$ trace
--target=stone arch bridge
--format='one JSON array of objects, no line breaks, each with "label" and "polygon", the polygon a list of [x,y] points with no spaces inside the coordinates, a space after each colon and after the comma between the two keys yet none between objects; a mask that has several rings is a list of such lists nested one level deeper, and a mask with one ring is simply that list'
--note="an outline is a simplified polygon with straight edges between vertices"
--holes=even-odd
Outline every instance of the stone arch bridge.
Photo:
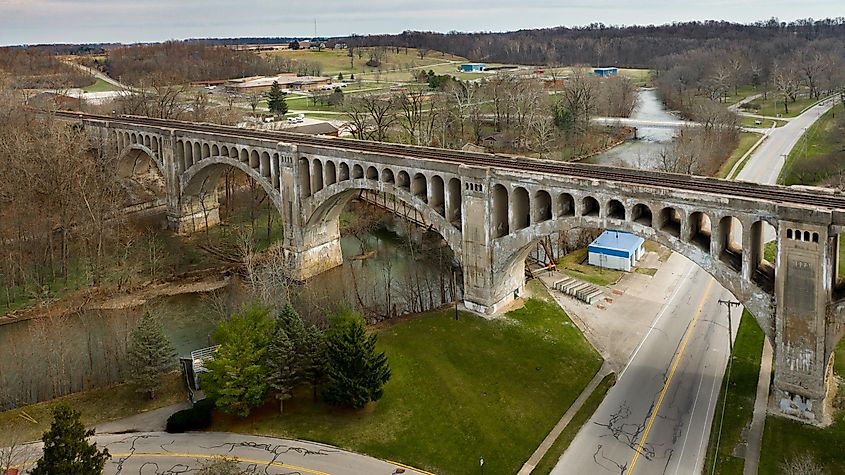
[{"label": "stone arch bridge", "polygon": [[[469,309],[488,314],[495,313],[524,290],[524,260],[538,240],[553,232],[582,227],[626,230],[658,242],[694,261],[731,292],[754,315],[776,350],[775,395],[782,412],[807,420],[819,422],[831,378],[833,349],[845,330],[838,258],[839,234],[845,230],[845,196],[815,189],[800,189],[668,174],[389,144],[143,118],[98,116],[60,112],[60,118],[81,122],[89,133],[116,145],[123,158],[121,168],[134,171],[143,159],[163,173],[166,182],[169,224],[178,232],[188,233],[219,222],[216,188],[222,172],[236,167],[264,188],[284,221],[284,246],[292,279],[304,280],[342,263],[338,217],[345,204],[362,189],[388,193],[419,211],[452,249],[463,270],[465,303]],[[765,259],[764,240],[774,239],[777,247],[771,262]]]}]

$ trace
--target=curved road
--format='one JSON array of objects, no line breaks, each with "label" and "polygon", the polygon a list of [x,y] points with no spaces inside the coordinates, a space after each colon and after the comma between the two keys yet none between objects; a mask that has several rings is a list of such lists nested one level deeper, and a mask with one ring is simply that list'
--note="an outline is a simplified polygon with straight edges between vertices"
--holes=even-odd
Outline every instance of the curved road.
[{"label": "curved road", "polygon": [[[654,309],[655,316],[650,329],[600,406],[578,434],[553,470],[552,474],[701,474],[713,417],[727,361],[728,346],[726,310],[717,300],[734,298],[705,272],[688,260],[675,271],[685,275],[663,308]],[[768,137],[749,158],[737,179],[762,183],[775,183],[788,153],[801,138],[805,130],[833,105],[831,100],[806,111],[783,126],[768,131]],[[733,310],[734,336],[742,308]],[[624,312],[616,312],[607,318],[625,318]]]},{"label": "curved road", "polygon": [[[388,475],[399,473],[414,475],[432,475],[426,472],[400,464],[342,450],[336,447],[310,442],[244,435],[229,433],[199,432],[180,434],[171,434],[160,432],[142,432],[128,434],[98,435],[88,439],[97,443],[98,448],[106,447],[112,457],[107,463],[104,471],[106,475],[132,474],[145,475],[188,473],[215,460],[230,459],[238,461],[241,469],[252,469],[256,473],[275,475],[355,475],[359,474]],[[41,443],[32,446],[40,452]]]}]

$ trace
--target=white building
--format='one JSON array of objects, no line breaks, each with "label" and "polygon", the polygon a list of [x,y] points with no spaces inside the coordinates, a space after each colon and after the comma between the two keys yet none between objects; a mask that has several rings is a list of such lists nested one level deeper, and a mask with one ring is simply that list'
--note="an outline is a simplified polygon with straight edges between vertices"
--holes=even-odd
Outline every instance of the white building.
[{"label": "white building", "polygon": [[644,238],[625,232],[620,231],[606,230],[588,246],[588,261],[590,265],[609,269],[620,270],[628,272],[644,254]]}]

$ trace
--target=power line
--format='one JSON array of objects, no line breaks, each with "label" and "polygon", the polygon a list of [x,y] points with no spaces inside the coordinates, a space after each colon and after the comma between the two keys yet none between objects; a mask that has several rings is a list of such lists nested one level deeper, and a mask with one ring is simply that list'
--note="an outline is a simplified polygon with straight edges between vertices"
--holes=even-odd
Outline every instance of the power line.
[{"label": "power line", "polygon": [[727,370],[725,380],[725,384],[722,407],[717,435],[717,440],[714,451],[713,463],[711,469],[711,475],[715,473],[716,467],[718,463],[720,443],[721,438],[730,381],[731,376],[733,340],[732,333],[732,318],[731,311],[733,307],[737,307],[741,304],[738,301],[724,300],[719,299],[718,303],[727,307],[728,311],[728,325],[729,349]]}]

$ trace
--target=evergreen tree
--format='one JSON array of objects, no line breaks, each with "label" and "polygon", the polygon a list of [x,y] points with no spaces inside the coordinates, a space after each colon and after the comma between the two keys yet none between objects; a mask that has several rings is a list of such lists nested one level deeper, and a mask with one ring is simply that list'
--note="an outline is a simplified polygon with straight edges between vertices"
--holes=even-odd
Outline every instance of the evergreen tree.
[{"label": "evergreen tree", "polygon": [[147,393],[150,399],[154,399],[156,391],[160,384],[161,375],[170,371],[174,368],[175,364],[176,351],[164,333],[160,320],[152,316],[149,312],[145,312],[137,327],[130,333],[130,341],[127,353],[127,359],[130,372],[129,379],[135,385],[138,392]]},{"label": "evergreen tree", "polygon": [[321,329],[316,326],[311,326],[308,330],[306,337],[303,379],[312,386],[313,394],[313,399],[316,400],[319,387],[325,378],[326,368],[326,340],[325,335]]},{"label": "evergreen tree", "polygon": [[258,306],[253,306],[246,309],[240,314],[233,315],[230,319],[220,323],[214,335],[215,341],[221,345],[215,353],[213,360],[208,361],[205,365],[209,372],[202,375],[201,380],[208,396],[215,400],[216,406],[224,412],[244,417],[248,416],[252,408],[263,404],[269,387],[265,363],[269,342],[275,326],[273,318],[269,316],[269,309]]},{"label": "evergreen tree", "polygon": [[350,76],[350,80],[354,80],[353,81],[355,80],[355,76],[353,72]]},{"label": "evergreen tree", "polygon": [[377,401],[383,394],[383,386],[390,379],[390,370],[385,353],[376,351],[377,334],[367,335],[363,319],[357,315],[351,318],[336,319],[327,336],[326,355],[327,360],[326,371],[326,382],[323,392],[324,399],[329,405],[346,406],[359,409],[371,401]]},{"label": "evergreen tree", "polygon": [[337,78],[338,80],[343,81],[344,79],[343,73],[341,72],[339,72]]},{"label": "evergreen tree", "polygon": [[307,332],[301,318],[290,303],[286,303],[283,307],[277,319],[277,327],[281,327],[285,332],[292,343],[295,355],[297,355],[297,360],[294,366],[297,373],[301,376],[304,365],[304,357],[307,352],[306,348],[307,340]]},{"label": "evergreen tree", "polygon": [[44,445],[43,454],[31,472],[32,475],[89,475],[102,473],[106,462],[110,457],[107,449],[98,451],[95,443],[89,444],[86,439],[94,434],[94,429],[86,430],[80,420],[80,414],[64,405],[59,405],[52,410],[53,420],[50,429],[43,434],[42,439]]},{"label": "evergreen tree", "polygon": [[274,81],[270,90],[265,94],[268,102],[268,110],[275,116],[280,116],[286,114],[288,111],[288,106],[285,99],[285,95],[277,81]]},{"label": "evergreen tree", "polygon": [[295,352],[293,343],[283,328],[278,324],[269,345],[267,365],[269,385],[276,390],[276,397],[280,403],[280,413],[284,411],[284,401],[292,396],[293,391],[302,376],[298,373],[297,363],[300,357]]}]

